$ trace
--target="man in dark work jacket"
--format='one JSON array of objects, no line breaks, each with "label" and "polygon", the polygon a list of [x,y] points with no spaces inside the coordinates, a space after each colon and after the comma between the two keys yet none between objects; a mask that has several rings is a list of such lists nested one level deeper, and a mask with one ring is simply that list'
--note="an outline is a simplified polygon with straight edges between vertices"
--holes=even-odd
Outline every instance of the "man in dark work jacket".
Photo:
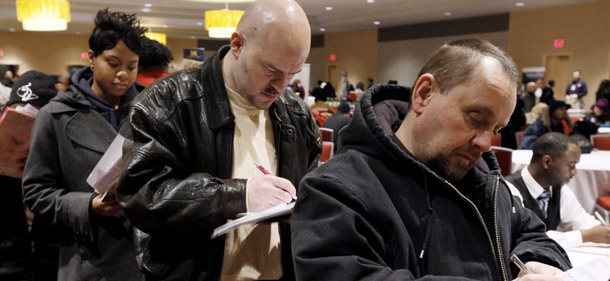
[{"label": "man in dark work jacket", "polygon": [[552,132],[544,135],[536,141],[533,147],[533,154],[532,159],[528,167],[505,178],[514,185],[521,193],[524,205],[535,213],[547,226],[547,234],[566,248],[577,246],[585,242],[610,243],[610,230],[602,225],[592,216],[583,209],[571,189],[565,185],[576,173],[576,163],[579,162],[581,151],[578,145],[563,134]]},{"label": "man in dark work jacket", "polygon": [[405,280],[514,280],[520,271],[510,260],[511,253],[517,255],[533,274],[520,280],[555,280],[553,275],[571,267],[567,256],[557,243],[546,235],[544,225],[532,212],[526,209],[513,197],[500,173],[496,159],[490,151],[492,134],[507,124],[516,103],[518,74],[514,62],[501,50],[487,41],[476,39],[464,39],[447,43],[433,53],[423,67],[412,89],[395,85],[379,85],[371,87],[358,101],[352,122],[342,130],[339,139],[341,146],[336,156],[308,175],[301,181],[295,206],[291,219],[292,247],[297,280],[342,280],[374,281]]}]

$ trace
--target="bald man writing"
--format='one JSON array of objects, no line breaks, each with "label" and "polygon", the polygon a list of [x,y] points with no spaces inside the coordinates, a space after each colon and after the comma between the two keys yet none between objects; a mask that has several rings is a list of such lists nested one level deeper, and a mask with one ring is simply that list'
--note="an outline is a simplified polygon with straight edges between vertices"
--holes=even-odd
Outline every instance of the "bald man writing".
[{"label": "bald man writing", "polygon": [[[294,74],[298,73],[308,55],[310,46],[310,29],[305,13],[297,3],[291,0],[266,0],[254,2],[246,11],[230,40],[230,45],[222,48],[199,68],[191,68],[168,75],[152,84],[133,102],[129,118],[132,135],[124,146],[123,170],[117,189],[117,199],[134,225],[144,233],[139,233],[141,268],[147,280],[295,280],[291,258],[289,226],[285,223],[269,223],[242,227],[222,237],[210,240],[212,230],[243,212],[259,211],[291,200],[296,193],[295,187],[304,175],[315,167],[321,149],[317,128],[306,105],[295,95],[284,91]],[[260,163],[274,175],[264,175],[255,167],[254,162]]]}]

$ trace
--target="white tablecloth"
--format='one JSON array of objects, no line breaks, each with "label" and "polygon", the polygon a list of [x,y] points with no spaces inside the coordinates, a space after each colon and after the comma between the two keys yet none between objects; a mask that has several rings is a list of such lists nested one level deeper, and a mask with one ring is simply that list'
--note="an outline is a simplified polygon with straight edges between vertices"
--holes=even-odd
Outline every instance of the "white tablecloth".
[{"label": "white tablecloth", "polygon": [[[581,155],[580,162],[576,165],[577,171],[577,175],[567,184],[574,192],[577,198],[585,210],[590,213],[592,213],[597,197],[601,195],[610,195],[610,151],[603,151],[595,150],[590,153]],[[514,150],[512,156],[512,162],[511,173],[524,168],[529,164],[532,154],[532,150]]]}]

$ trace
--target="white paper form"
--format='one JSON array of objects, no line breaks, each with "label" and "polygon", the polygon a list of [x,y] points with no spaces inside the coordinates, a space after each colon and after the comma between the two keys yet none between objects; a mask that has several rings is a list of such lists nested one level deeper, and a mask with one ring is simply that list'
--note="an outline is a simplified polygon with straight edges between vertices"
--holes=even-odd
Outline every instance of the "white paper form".
[{"label": "white paper form", "polygon": [[280,204],[276,206],[269,208],[259,212],[254,213],[250,213],[240,218],[226,223],[219,227],[215,229],[211,237],[212,239],[227,233],[232,230],[242,225],[256,223],[267,220],[271,218],[278,217],[288,214],[292,213],[294,208],[295,202],[284,204]]},{"label": "white paper form", "polygon": [[600,256],[599,258],[593,259],[587,262],[569,270],[558,276],[567,281],[608,281],[610,278],[610,257],[606,256]]},{"label": "white paper form", "polygon": [[98,194],[102,194],[102,201],[110,188],[117,183],[121,172],[121,167],[122,149],[125,138],[119,134],[118,134],[108,148],[92,171],[86,181]]}]

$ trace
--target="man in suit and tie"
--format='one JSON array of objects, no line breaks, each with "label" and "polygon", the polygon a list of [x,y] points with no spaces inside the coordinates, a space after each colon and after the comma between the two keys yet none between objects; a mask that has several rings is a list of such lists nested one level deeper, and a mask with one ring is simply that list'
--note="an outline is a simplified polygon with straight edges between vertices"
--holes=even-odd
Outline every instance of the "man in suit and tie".
[{"label": "man in suit and tie", "polygon": [[567,136],[556,132],[551,132],[542,136],[534,143],[533,154],[530,164],[522,170],[515,173],[505,178],[520,191],[525,206],[533,211],[547,225],[547,234],[565,248],[577,246],[585,242],[610,243],[610,230],[602,225],[592,216],[585,211],[570,188],[565,185],[577,173],[576,166],[580,159],[581,148]]}]

